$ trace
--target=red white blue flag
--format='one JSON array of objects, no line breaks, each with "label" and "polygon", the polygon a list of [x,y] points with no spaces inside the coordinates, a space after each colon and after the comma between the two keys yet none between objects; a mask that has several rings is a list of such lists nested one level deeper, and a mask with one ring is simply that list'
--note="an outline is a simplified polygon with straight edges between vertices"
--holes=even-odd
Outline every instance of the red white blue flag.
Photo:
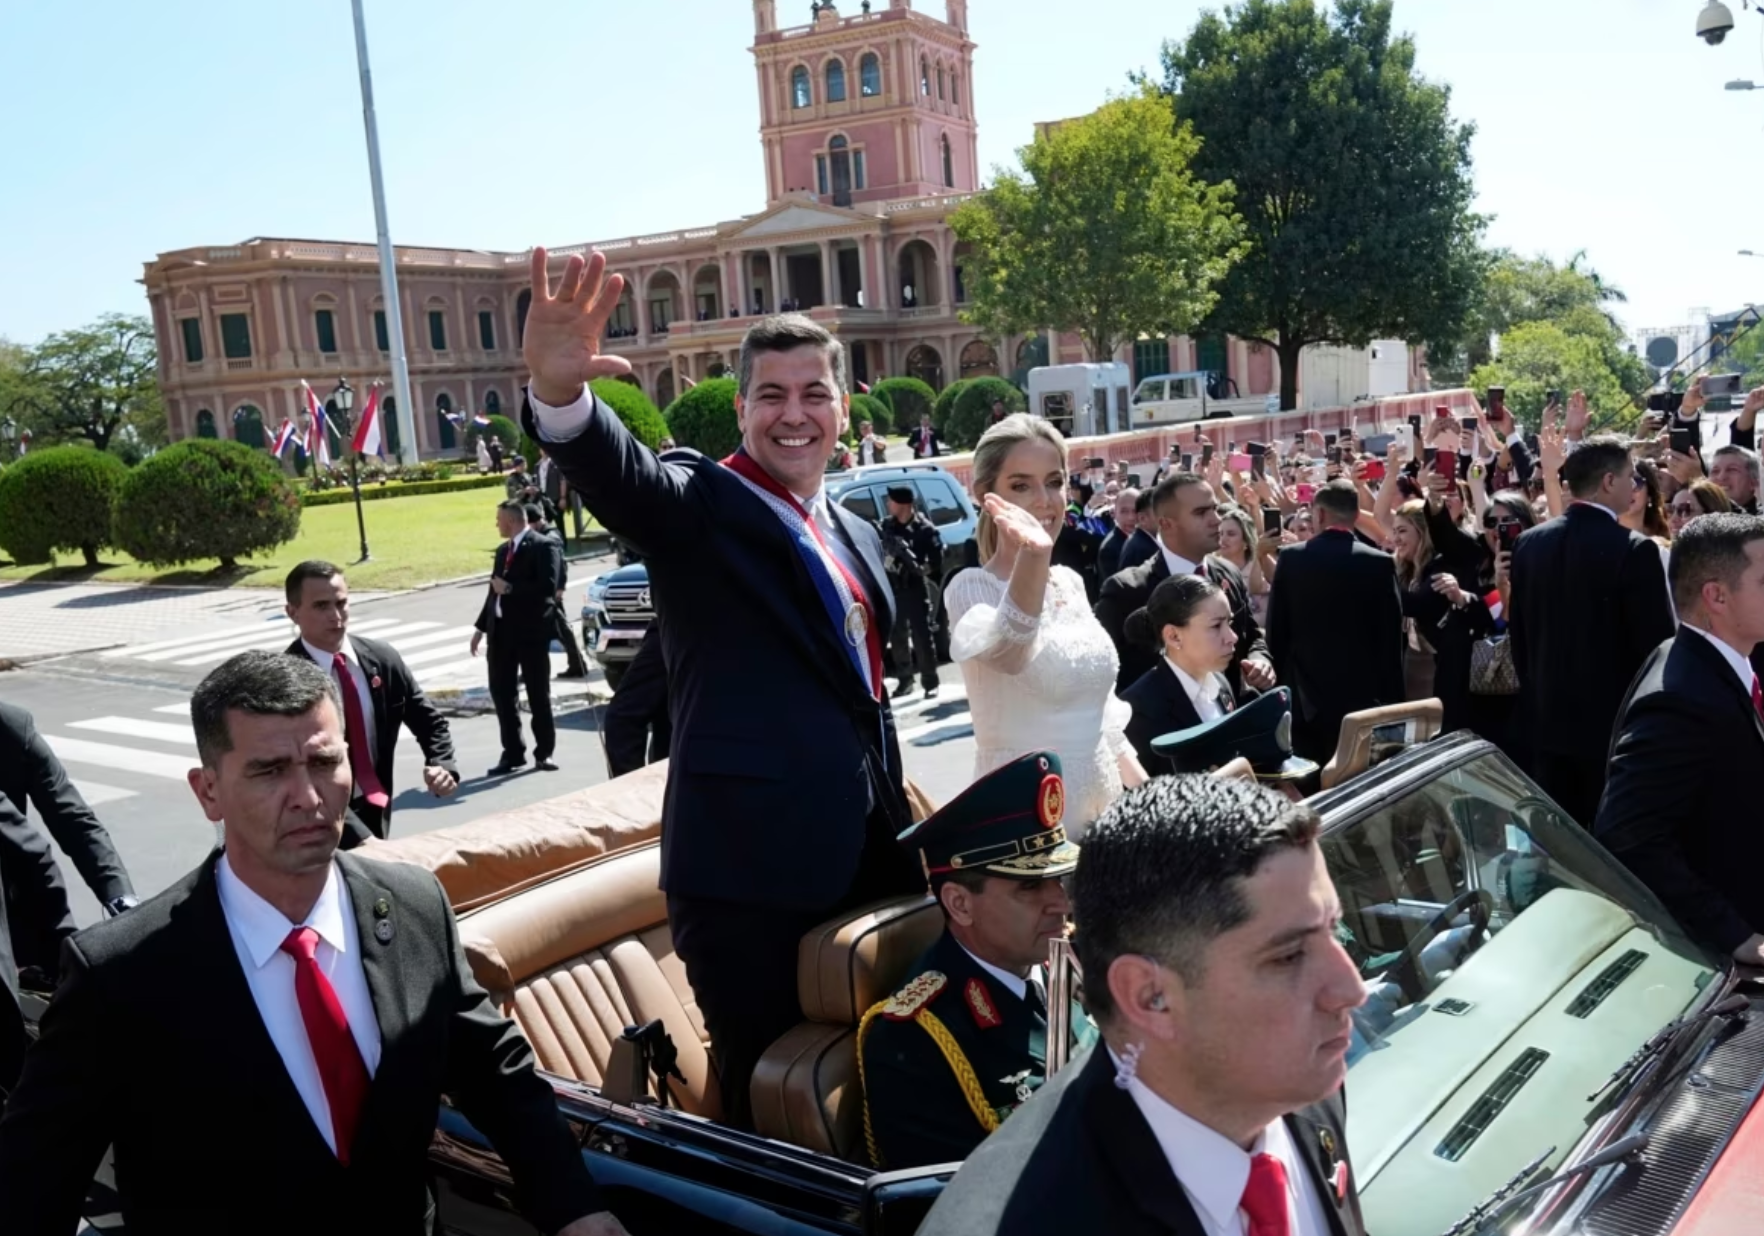
[{"label": "red white blue flag", "polygon": [[285,417],[271,447],[272,454],[278,458],[284,457],[287,449],[297,436],[297,429],[291,420]]},{"label": "red white blue flag", "polygon": [[382,455],[382,437],[379,406],[380,386],[376,382],[372,387],[354,432],[351,448],[358,456],[369,454],[377,456]]},{"label": "red white blue flag", "polygon": [[331,462],[325,413],[322,405],[309,385],[303,381],[302,385],[310,419],[305,446],[306,453],[321,466],[329,467]]},{"label": "red white blue flag", "polygon": [[477,412],[473,414],[472,423],[479,428],[488,428],[490,424],[490,419],[484,412]]}]

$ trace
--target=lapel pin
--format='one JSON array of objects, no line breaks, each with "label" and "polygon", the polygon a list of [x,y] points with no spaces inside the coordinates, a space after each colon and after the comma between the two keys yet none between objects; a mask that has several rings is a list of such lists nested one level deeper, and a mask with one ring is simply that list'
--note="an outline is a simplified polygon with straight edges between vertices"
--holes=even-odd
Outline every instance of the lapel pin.
[{"label": "lapel pin", "polygon": [[384,919],[389,917],[391,912],[391,907],[389,902],[386,898],[382,897],[375,901],[373,908],[373,913],[376,919]]},{"label": "lapel pin", "polygon": [[394,937],[394,927],[390,919],[380,919],[375,925],[374,932],[376,939],[382,944],[389,944]]},{"label": "lapel pin", "polygon": [[383,684],[381,677],[375,674],[371,679],[371,688],[377,690],[382,688]]},{"label": "lapel pin", "polygon": [[1346,1204],[1348,1195],[1349,1173],[1347,1162],[1338,1162],[1335,1169],[1333,1182],[1338,1204]]}]

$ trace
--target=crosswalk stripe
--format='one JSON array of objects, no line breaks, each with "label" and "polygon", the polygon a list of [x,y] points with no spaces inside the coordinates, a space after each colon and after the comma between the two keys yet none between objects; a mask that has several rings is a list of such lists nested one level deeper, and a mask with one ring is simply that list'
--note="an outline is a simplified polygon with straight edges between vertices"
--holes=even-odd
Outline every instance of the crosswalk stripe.
[{"label": "crosswalk stripe", "polygon": [[[467,645],[467,638],[458,638],[454,645],[429,649],[403,656],[406,665],[412,667],[433,663],[447,658],[459,659],[459,645]],[[473,659],[482,661],[482,657]]]},{"label": "crosswalk stripe", "polygon": [[108,650],[100,654],[105,660],[123,657],[133,658],[145,653],[157,652],[185,646],[194,647],[214,639],[238,636],[273,629],[288,629],[285,618],[278,617],[253,626],[245,627],[225,627],[198,635],[188,635],[173,639],[148,643],[134,644]]},{"label": "crosswalk stripe", "polygon": [[87,764],[185,782],[192,763],[191,757],[165,754],[64,736],[50,734],[45,737],[54,753],[65,763]]},{"label": "crosswalk stripe", "polygon": [[95,806],[136,796],[136,791],[79,778],[70,778],[71,783],[89,806]]},{"label": "crosswalk stripe", "polygon": [[413,674],[420,685],[426,685],[438,679],[464,675],[475,670],[478,676],[487,680],[484,657],[468,657],[442,664],[426,665],[419,669],[414,669]]},{"label": "crosswalk stripe", "polygon": [[187,699],[181,702],[157,707],[153,710],[158,713],[188,716],[190,712],[190,701]]},{"label": "crosswalk stripe", "polygon": [[81,721],[67,722],[69,728],[79,729],[191,746],[195,744],[195,735],[187,723],[182,725],[120,716],[105,716]]},{"label": "crosswalk stripe", "polygon": [[[174,664],[181,667],[195,666],[220,661],[244,651],[260,649],[275,650],[296,637],[297,633],[291,626],[278,635],[244,640],[233,640],[210,648],[193,657],[175,660]],[[395,619],[384,619],[356,625],[356,631],[374,630],[377,637],[381,629],[399,629],[402,625]],[[142,659],[152,661],[180,657],[192,649],[183,649],[171,653],[150,655]]]},{"label": "crosswalk stripe", "polygon": [[392,642],[393,648],[403,655],[407,650],[454,640],[463,640],[469,637],[474,628],[468,625],[439,630],[411,638],[401,638]]}]

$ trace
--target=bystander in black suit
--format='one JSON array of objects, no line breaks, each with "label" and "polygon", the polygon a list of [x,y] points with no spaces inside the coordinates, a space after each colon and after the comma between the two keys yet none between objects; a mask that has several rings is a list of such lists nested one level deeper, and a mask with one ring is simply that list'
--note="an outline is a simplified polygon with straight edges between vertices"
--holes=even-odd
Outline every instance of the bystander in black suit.
[{"label": "bystander in black suit", "polygon": [[929,416],[922,416],[919,424],[907,434],[906,443],[915,459],[933,458],[944,453],[946,449],[939,435],[933,428]]},{"label": "bystander in black suit", "polygon": [[1512,562],[1512,612],[1509,617],[1514,665],[1519,679],[1521,720],[1533,750],[1533,775],[1540,786],[1574,819],[1587,827],[1596,815],[1606,774],[1609,741],[1623,696],[1649,653],[1674,633],[1675,620],[1657,544],[1617,523],[1617,514],[1628,509],[1636,482],[1627,443],[1612,435],[1589,438],[1563,465],[1563,481],[1575,499],[1563,515],[1521,535]]},{"label": "bystander in black suit", "polygon": [[609,776],[617,777],[668,757],[672,731],[669,709],[668,684],[659,615],[646,632],[633,658],[627,665],[605,713],[603,733]]},{"label": "bystander in black suit", "polygon": [[[448,722],[425,694],[399,653],[385,642],[348,634],[349,603],[347,582],[340,568],[326,561],[310,560],[291,569],[285,584],[287,614],[301,631],[285,653],[314,661],[344,688],[333,658],[340,652],[351,662],[350,680],[364,709],[364,721],[372,735],[371,766],[377,793],[358,771],[343,840],[343,848],[352,848],[370,837],[389,838],[395,788],[395,753],[400,730],[409,728],[423,753],[425,786],[440,798],[454,794],[459,778]],[[354,759],[356,735],[349,735]]]},{"label": "bystander in black suit", "polygon": [[1713,513],[1690,522],[1673,545],[1671,576],[1681,627],[1648,657],[1622,705],[1610,748],[1610,769],[1594,828],[1594,834],[1658,895],[1679,921],[1706,946],[1756,965],[1764,963],[1764,886],[1756,876],[1764,867],[1764,817],[1755,788],[1757,770],[1764,768],[1764,710],[1750,656],[1764,644],[1764,518]]},{"label": "bystander in black suit", "polygon": [[[1112,527],[1099,547],[1097,555],[1097,573],[1099,585],[1122,569],[1122,554],[1136,531],[1141,491],[1126,487],[1117,494],[1113,512],[1114,519]],[[1149,491],[1145,491],[1145,506],[1149,511]]]},{"label": "bystander in black suit", "polygon": [[556,587],[552,542],[528,531],[525,505],[509,500],[497,506],[497,525],[506,540],[495,552],[492,577],[471,643],[474,656],[486,636],[489,688],[499,722],[502,750],[498,764],[490,770],[491,775],[505,775],[527,763],[520,713],[519,685],[524,683],[532,718],[535,765],[542,770],[556,770],[553,758],[556,736],[550,701],[550,655]]},{"label": "bystander in black suit", "polygon": [[1141,493],[1141,500],[1145,505],[1145,509],[1141,514],[1142,521],[1122,547],[1116,574],[1157,556],[1159,547],[1155,536],[1147,530],[1146,523],[1151,522],[1149,495],[1151,491],[1147,490]]},{"label": "bystander in black suit", "polygon": [[525,512],[530,532],[544,537],[551,545],[551,566],[555,587],[556,604],[552,619],[552,639],[561,644],[566,656],[566,669],[556,677],[565,680],[579,680],[587,678],[587,666],[569,619],[566,598],[569,574],[566,542],[561,527],[554,524],[554,515],[535,502],[528,502]]},{"label": "bystander in black suit", "polygon": [[37,730],[30,712],[0,701],[0,796],[15,808],[15,814],[0,813],[0,898],[6,905],[11,949],[16,966],[36,968],[53,981],[62,942],[76,930],[61,870],[43,834],[27,823],[26,812],[33,806],[46,831],[72,863],[102,907],[112,915],[134,904],[135,896],[129,876],[105,829],[66,775],[61,763]]},{"label": "bystander in black suit", "polygon": [[1334,755],[1344,716],[1364,709],[1403,702],[1405,697],[1403,612],[1393,557],[1361,543],[1351,530],[1358,517],[1358,495],[1351,482],[1337,480],[1320,487],[1311,511],[1318,531],[1310,541],[1281,550],[1269,599],[1267,640],[1281,683],[1294,691],[1293,748],[1298,755],[1321,764]]}]

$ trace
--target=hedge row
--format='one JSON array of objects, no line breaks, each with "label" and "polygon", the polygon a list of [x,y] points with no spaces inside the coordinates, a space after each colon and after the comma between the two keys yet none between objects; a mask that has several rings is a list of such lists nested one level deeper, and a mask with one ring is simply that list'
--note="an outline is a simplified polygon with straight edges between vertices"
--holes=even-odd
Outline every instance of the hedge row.
[{"label": "hedge row", "polygon": [[[381,499],[444,493],[483,488],[505,488],[507,475],[488,474],[465,476],[442,480],[363,485],[361,493],[363,502]],[[301,492],[301,505],[308,508],[342,503],[353,503],[353,491],[346,485],[341,488]]]}]

